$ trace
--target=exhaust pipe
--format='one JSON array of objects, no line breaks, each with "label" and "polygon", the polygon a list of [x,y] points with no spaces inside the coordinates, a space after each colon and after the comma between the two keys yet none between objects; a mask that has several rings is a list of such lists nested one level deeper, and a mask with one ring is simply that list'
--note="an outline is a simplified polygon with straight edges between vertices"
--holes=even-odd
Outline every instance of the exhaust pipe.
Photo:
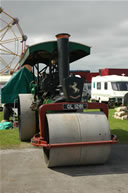
[{"label": "exhaust pipe", "polygon": [[57,34],[56,36],[57,40],[58,58],[58,63],[59,77],[59,81],[60,91],[62,91],[64,95],[65,101],[74,102],[80,102],[82,97],[83,86],[84,80],[81,78],[80,78],[73,76],[69,76],[69,43],[68,45],[70,35],[66,33],[61,33],[63,34]]},{"label": "exhaust pipe", "polygon": [[56,36],[57,40],[58,56],[58,60],[59,76],[59,83],[61,87],[63,85],[63,81],[64,79],[69,77],[69,55],[68,42],[70,35],[66,33],[60,33],[62,34],[57,34]]}]

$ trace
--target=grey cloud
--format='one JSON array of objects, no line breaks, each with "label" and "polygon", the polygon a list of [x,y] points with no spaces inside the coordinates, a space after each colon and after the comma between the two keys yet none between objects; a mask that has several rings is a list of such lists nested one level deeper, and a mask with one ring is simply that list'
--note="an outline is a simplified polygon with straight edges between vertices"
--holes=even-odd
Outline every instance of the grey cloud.
[{"label": "grey cloud", "polygon": [[60,32],[67,32],[71,34],[70,41],[75,41],[92,46],[91,50],[91,55],[79,61],[79,66],[77,63],[71,64],[71,68],[90,69],[94,70],[101,68],[108,67],[122,67],[126,68],[128,59],[128,42],[127,38],[128,30],[127,24],[128,14],[128,2],[120,1],[121,2],[115,1],[104,2],[98,1],[94,2],[94,1],[88,2],[90,1],[32,1],[8,1],[4,0],[2,3],[2,7],[9,13],[15,17],[18,17],[20,20],[20,24],[25,34],[28,35],[28,42],[32,44],[40,41],[49,40],[55,40],[55,35]]}]

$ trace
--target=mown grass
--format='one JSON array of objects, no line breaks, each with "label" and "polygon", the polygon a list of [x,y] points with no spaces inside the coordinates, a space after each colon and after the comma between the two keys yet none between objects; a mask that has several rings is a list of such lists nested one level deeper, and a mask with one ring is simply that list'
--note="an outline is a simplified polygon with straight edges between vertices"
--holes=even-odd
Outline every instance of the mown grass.
[{"label": "mown grass", "polygon": [[0,131],[0,147],[3,148],[3,147],[6,148],[12,148],[17,146],[21,144],[20,140],[19,139],[18,132],[18,128],[13,128],[15,129],[4,130]]},{"label": "mown grass", "polygon": [[[30,143],[26,142],[21,142],[19,139],[19,133],[18,128],[11,128],[13,129],[4,130],[0,130],[0,147],[1,149],[12,148],[21,148],[28,147],[32,147],[32,145]],[[3,118],[3,114],[4,113],[0,112],[0,123]]]},{"label": "mown grass", "polygon": [[[22,142],[19,140],[19,137],[18,128],[12,128],[14,129],[4,130],[0,131],[0,148],[11,148],[28,147],[32,147],[32,145],[30,143]],[[110,109],[109,112],[109,123],[111,131],[111,133],[117,135],[119,140],[119,143],[128,143],[128,120],[118,120],[113,118],[114,110],[115,109]],[[0,112],[0,121],[1,121],[3,117],[2,112]]]},{"label": "mown grass", "polygon": [[113,115],[115,111],[116,110],[113,109],[109,110],[109,123],[111,131],[111,133],[117,135],[120,143],[128,143],[128,120],[121,120],[113,118]]}]

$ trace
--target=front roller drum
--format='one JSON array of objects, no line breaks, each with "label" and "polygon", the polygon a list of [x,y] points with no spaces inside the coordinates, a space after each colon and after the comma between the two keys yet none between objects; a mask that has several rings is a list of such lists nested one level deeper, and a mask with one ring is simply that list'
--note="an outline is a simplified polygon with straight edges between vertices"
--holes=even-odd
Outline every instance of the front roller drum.
[{"label": "front roller drum", "polygon": [[[111,139],[111,136],[108,121],[104,113],[100,112],[88,112],[82,113],[84,112],[80,113],[50,113],[46,115],[47,123],[46,137],[47,143],[51,144],[55,144],[81,142],[105,141]],[[109,144],[100,144],[96,145],[88,145],[57,147],[53,147],[49,149],[45,148],[43,148],[44,153],[45,161],[48,167],[60,166],[73,165],[79,165],[98,164],[102,164],[107,161],[110,154],[111,149],[111,145]]]}]

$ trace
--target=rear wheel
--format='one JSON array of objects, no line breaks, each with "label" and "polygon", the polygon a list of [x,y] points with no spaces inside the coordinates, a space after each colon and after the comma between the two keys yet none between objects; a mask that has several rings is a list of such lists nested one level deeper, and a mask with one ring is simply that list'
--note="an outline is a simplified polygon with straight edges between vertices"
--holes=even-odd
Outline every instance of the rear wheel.
[{"label": "rear wheel", "polygon": [[128,92],[126,95],[125,93],[124,100],[124,105],[127,106],[128,106]]},{"label": "rear wheel", "polygon": [[115,103],[114,102],[109,100],[108,103],[108,107],[110,108],[114,108],[115,107]]},{"label": "rear wheel", "polygon": [[30,141],[32,137],[33,137],[36,132],[36,119],[35,112],[31,110],[30,106],[31,106],[33,98],[32,94],[20,94],[19,97],[18,111],[19,125],[19,136],[21,141]]}]

